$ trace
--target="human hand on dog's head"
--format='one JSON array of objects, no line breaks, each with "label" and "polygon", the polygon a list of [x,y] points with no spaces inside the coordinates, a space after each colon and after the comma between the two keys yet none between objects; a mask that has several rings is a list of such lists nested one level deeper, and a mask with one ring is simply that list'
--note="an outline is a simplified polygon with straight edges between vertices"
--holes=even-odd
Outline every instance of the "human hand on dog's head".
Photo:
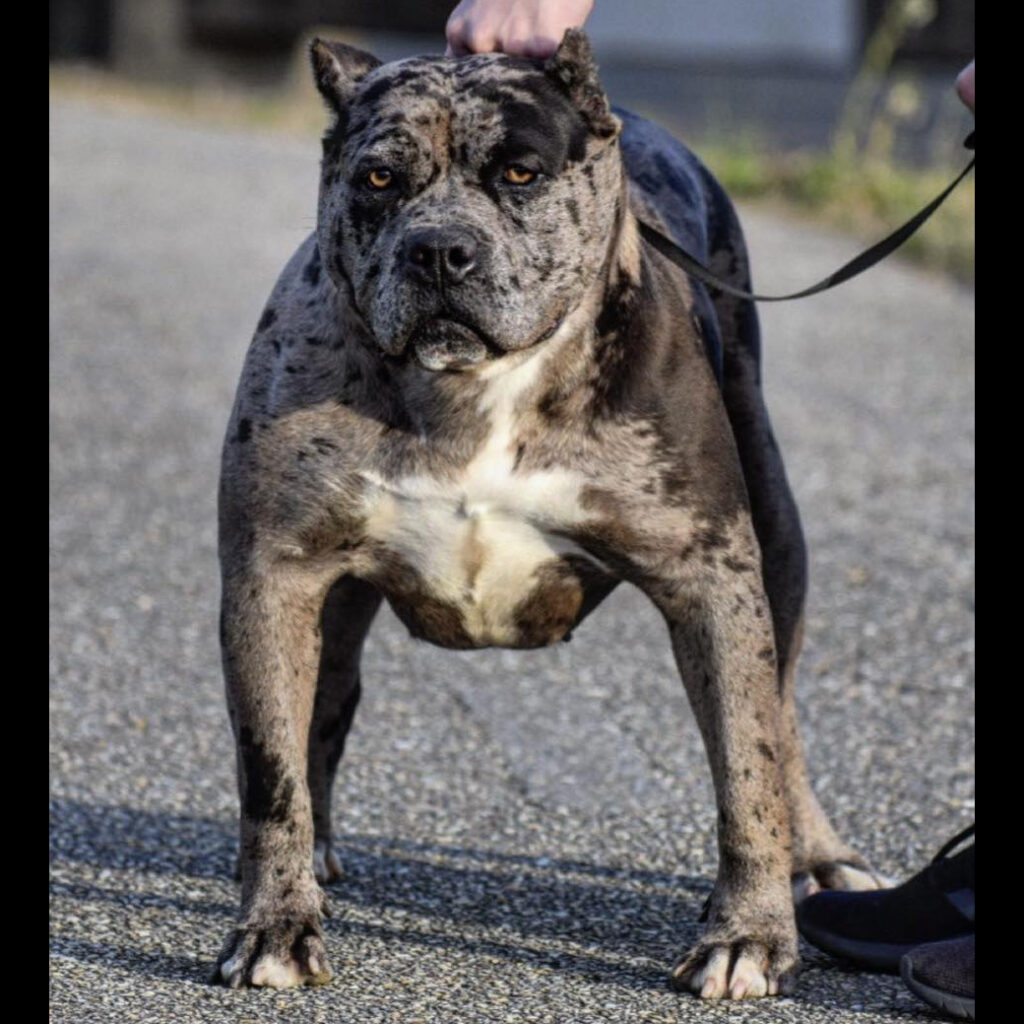
[{"label": "human hand on dog's head", "polygon": [[975,62],[973,59],[968,66],[961,71],[956,80],[957,93],[961,100],[974,115],[975,111]]},{"label": "human hand on dog's head", "polygon": [[566,30],[583,26],[592,9],[594,0],[462,0],[449,16],[446,27],[447,47],[446,56],[463,56],[473,53],[503,52],[509,55],[533,58],[546,58],[554,54]]}]

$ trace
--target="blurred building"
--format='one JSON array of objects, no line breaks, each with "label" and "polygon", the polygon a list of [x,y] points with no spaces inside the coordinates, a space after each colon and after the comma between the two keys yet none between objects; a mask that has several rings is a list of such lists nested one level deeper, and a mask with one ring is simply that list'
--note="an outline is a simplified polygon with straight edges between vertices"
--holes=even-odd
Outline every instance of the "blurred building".
[{"label": "blurred building", "polygon": [[[362,30],[431,35],[439,34],[453,5],[449,0],[287,0],[50,0],[50,56],[165,63],[161,51],[197,48],[248,53],[253,56],[288,52],[303,29],[314,24],[334,24]],[[866,40],[881,17],[888,0],[717,0],[712,4],[681,3],[677,0],[633,0],[629,3],[599,0],[587,28],[600,49],[616,58],[641,55],[700,61],[801,63],[845,68],[855,62]],[[974,0],[934,0],[935,17],[903,47],[903,58],[930,63],[963,62],[974,53]],[[126,52],[139,46],[148,52]]]},{"label": "blurred building", "polygon": [[[922,97],[911,133],[927,134],[937,122],[957,117],[950,76],[974,54],[974,0],[718,0],[704,4],[674,0],[598,0],[587,27],[599,55],[604,83],[614,100],[660,117],[678,130],[725,135],[752,127],[783,147],[825,143],[834,126],[848,86],[874,30],[893,3],[911,3],[925,23],[900,41],[895,67],[912,76]],[[285,79],[300,35],[314,26],[336,26],[385,59],[443,49],[443,26],[456,0],[180,0],[50,0],[50,59],[91,59],[131,74],[179,79],[226,77],[250,84],[272,84]]]}]

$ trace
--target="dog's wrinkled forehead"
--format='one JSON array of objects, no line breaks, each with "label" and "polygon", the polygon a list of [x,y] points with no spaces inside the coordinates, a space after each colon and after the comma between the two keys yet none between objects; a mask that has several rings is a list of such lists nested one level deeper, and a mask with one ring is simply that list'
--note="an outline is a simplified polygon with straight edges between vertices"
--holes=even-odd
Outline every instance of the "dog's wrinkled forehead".
[{"label": "dog's wrinkled forehead", "polygon": [[412,58],[376,68],[360,82],[347,112],[342,155],[352,162],[364,157],[399,158],[405,154],[430,156],[440,173],[457,164],[487,170],[492,166],[529,158],[538,164],[534,169],[552,175],[560,173],[568,161],[579,161],[585,154],[587,124],[559,87],[535,62],[496,55],[483,55],[457,60],[445,58]]}]

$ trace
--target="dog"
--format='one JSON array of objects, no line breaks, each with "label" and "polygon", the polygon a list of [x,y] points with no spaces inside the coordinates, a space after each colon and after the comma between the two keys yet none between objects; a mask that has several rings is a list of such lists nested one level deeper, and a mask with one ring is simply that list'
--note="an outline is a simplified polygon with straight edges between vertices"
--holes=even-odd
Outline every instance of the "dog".
[{"label": "dog", "polygon": [[792,681],[802,630],[807,563],[800,523],[762,397],[758,325],[754,305],[708,291],[640,241],[637,216],[676,239],[736,287],[749,288],[747,257],[736,214],[720,186],[688,150],[665,132],[608,104],[585,33],[572,29],[545,62],[492,55],[411,58],[387,65],[344,43],[313,41],[313,76],[332,117],[323,144],[316,232],[294,254],[272,292],[249,349],[224,445],[219,506],[223,663],[237,758],[240,801],[241,918],[219,954],[215,977],[230,986],[292,986],[331,978],[321,929],[322,889],[342,869],[331,847],[330,788],[360,696],[360,651],[375,613],[385,598],[413,636],[447,648],[535,648],[559,642],[622,580],[639,586],[664,616],[680,673],[705,742],[718,804],[719,867],[701,939],[671,972],[674,985],[707,998],[750,998],[788,991],[798,963],[792,896],[820,887],[869,888],[878,883],[866,864],[832,829],[810,789],[797,731]]}]

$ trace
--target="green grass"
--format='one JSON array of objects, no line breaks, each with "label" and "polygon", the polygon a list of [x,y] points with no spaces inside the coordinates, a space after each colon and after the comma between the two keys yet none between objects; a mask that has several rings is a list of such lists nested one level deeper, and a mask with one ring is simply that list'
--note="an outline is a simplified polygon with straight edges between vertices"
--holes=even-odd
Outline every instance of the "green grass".
[{"label": "green grass", "polygon": [[[882,238],[920,210],[947,186],[958,170],[906,168],[887,161],[842,159],[829,153],[801,153],[773,157],[750,142],[696,144],[694,148],[732,196],[740,199],[773,202],[848,232],[868,242]],[[899,251],[908,259],[949,273],[964,282],[973,282],[975,233],[974,224],[975,183],[973,173],[961,183],[934,214]],[[969,159],[965,149],[963,164]]]}]

